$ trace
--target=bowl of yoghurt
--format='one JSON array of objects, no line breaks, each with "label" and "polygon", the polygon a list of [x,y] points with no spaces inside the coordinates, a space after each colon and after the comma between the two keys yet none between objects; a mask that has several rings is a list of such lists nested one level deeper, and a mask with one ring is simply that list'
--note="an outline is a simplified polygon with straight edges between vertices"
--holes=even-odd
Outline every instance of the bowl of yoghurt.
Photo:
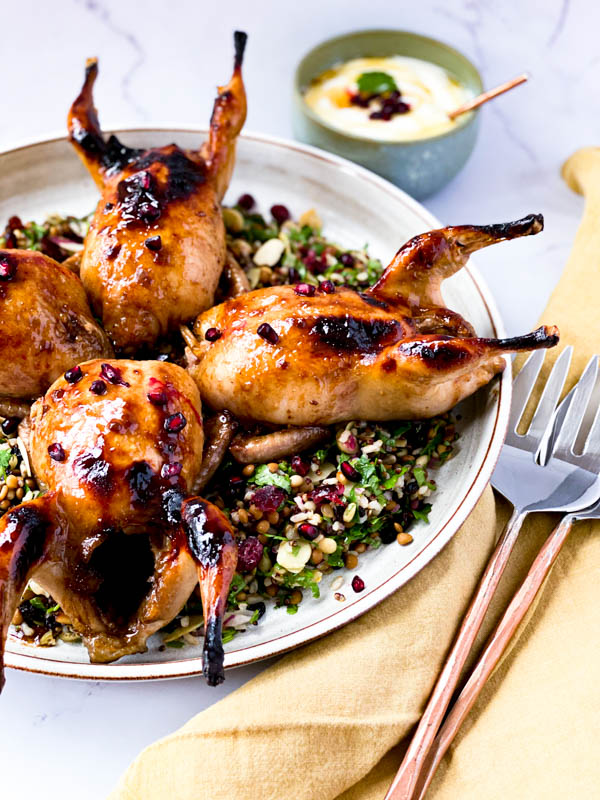
[{"label": "bowl of yoghurt", "polygon": [[348,158],[387,178],[417,199],[422,199],[434,193],[451,180],[465,164],[475,145],[478,127],[478,111],[470,111],[451,120],[448,114],[484,90],[478,70],[463,54],[439,41],[406,31],[374,30],[351,33],[326,41],[309,52],[301,61],[295,74],[294,131],[298,139]]}]

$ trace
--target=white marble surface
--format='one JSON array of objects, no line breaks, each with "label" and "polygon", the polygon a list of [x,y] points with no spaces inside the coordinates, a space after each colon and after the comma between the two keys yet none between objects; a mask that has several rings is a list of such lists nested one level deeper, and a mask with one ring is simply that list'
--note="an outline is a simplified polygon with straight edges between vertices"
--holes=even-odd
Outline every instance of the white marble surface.
[{"label": "white marble surface", "polygon": [[[600,76],[597,35],[600,24],[600,6],[581,0],[522,0],[517,6],[508,0],[422,0],[418,3],[391,3],[387,0],[366,0],[292,3],[270,0],[207,2],[147,0],[143,3],[91,0],[61,0],[55,3],[1,2],[0,148],[63,130],[66,111],[80,84],[85,56],[99,55],[101,68],[96,97],[104,125],[162,122],[206,124],[216,84],[229,74],[232,29],[240,27],[250,34],[245,73],[249,96],[248,129],[290,137],[290,89],[294,65],[307,49],[330,35],[367,27],[402,27],[446,40],[476,60],[488,87],[529,69],[532,82],[488,107],[483,114],[480,139],[470,163],[453,183],[425,204],[444,222],[497,222],[540,210],[546,217],[546,231],[540,236],[497,247],[481,255],[478,262],[496,296],[510,334],[522,332],[535,322],[564,265],[581,211],[581,201],[564,186],[559,175],[560,164],[577,146],[600,143],[600,124],[594,103]],[[257,666],[230,673],[225,687],[210,690],[198,680],[131,685],[70,682],[10,671],[0,703],[0,762],[3,778],[2,798],[42,797],[46,800],[105,797],[128,762],[144,746],[185,722],[189,717],[243,683],[262,668]]]}]

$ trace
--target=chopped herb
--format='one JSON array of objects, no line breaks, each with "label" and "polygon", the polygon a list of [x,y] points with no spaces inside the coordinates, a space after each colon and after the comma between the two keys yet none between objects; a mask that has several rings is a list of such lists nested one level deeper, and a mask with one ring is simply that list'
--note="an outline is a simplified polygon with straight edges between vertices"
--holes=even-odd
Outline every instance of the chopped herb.
[{"label": "chopped herb", "polygon": [[359,76],[357,83],[358,89],[361,94],[380,94],[390,93],[394,91],[398,91],[397,85],[393,77],[387,73],[378,71],[364,72]]},{"label": "chopped herb", "polygon": [[264,464],[259,466],[249,480],[251,482],[258,486],[274,485],[282,489],[288,493],[291,491],[291,484],[288,476],[279,472],[271,472],[268,465]]}]

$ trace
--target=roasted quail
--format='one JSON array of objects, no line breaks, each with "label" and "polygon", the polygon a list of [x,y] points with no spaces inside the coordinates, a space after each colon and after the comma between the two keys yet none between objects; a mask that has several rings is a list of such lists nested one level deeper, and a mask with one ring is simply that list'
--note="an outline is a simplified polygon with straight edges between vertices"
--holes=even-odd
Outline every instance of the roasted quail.
[{"label": "roasted quail", "polygon": [[234,71],[229,84],[219,89],[212,116],[208,141],[200,150],[184,151],[175,145],[142,150],[125,147],[112,135],[106,141],[100,129],[92,95],[98,68],[95,60],[88,61],[84,85],[69,114],[68,125],[71,140],[102,194],[86,238],[80,268],[81,278],[93,307],[118,351],[127,355],[150,348],[161,338],[212,305],[215,291],[226,260],[225,230],[219,205],[229,183],[235,160],[235,144],[246,117],[246,99],[241,70],[246,34],[236,31]]},{"label": "roasted quail", "polygon": [[486,226],[460,226],[437,230],[415,237],[400,249],[377,283],[364,293],[330,284],[282,286],[255,291],[230,300],[201,314],[194,326],[197,343],[192,345],[191,371],[207,404],[216,409],[227,409],[241,419],[283,425],[307,426],[329,424],[355,419],[377,420],[427,418],[443,413],[485,384],[505,367],[504,353],[554,346],[558,340],[557,328],[541,328],[530,334],[509,339],[477,338],[469,322],[443,306],[440,282],[460,269],[473,251],[496,242],[539,232],[543,224],[542,216],[532,215],[516,222]]},{"label": "roasted quail", "polygon": [[26,410],[31,402],[42,394],[58,376],[81,361],[112,354],[112,348],[102,329],[95,321],[89,308],[83,287],[78,277],[66,267],[39,252],[7,249],[0,251],[0,414],[10,415],[10,408]]},{"label": "roasted quail", "polygon": [[108,662],[127,654],[143,651],[148,637],[173,619],[183,606],[199,580],[205,621],[204,674],[212,686],[224,678],[221,627],[229,584],[237,563],[237,546],[230,523],[220,510],[200,497],[189,495],[201,469],[203,434],[198,388],[182,368],[158,361],[96,360],[81,364],[59,380],[33,406],[31,416],[30,451],[35,475],[47,494],[9,510],[0,520],[0,612],[3,647],[11,619],[27,582],[32,576],[60,605],[82,637],[93,662]]}]

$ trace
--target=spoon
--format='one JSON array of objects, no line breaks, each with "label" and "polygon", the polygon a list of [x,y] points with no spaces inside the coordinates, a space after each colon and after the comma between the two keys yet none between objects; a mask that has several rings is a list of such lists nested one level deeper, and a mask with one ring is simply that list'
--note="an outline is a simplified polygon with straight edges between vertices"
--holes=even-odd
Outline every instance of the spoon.
[{"label": "spoon", "polygon": [[497,86],[497,87],[482,93],[468,101],[453,111],[448,113],[448,117],[452,120],[466,112],[477,108],[495,97],[500,95],[527,81],[529,77],[528,73],[523,73],[515,78]]}]

